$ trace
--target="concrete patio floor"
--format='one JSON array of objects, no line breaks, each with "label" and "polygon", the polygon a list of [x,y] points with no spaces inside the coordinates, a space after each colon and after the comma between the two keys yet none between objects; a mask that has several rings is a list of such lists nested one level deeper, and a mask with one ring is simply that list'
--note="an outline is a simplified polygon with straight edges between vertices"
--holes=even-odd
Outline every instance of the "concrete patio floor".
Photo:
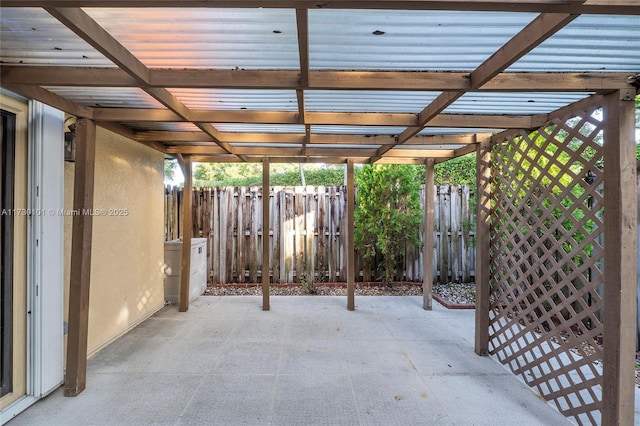
[{"label": "concrete patio floor", "polygon": [[313,296],[271,296],[271,311],[261,311],[261,297],[226,297],[198,297],[186,313],[177,313],[177,306],[167,306],[151,318],[101,351],[89,361],[86,390],[76,398],[65,398],[61,388],[9,422],[9,426],[30,425],[134,425],[159,424],[236,425],[315,425],[555,425],[570,424],[567,419],[536,395],[492,358],[473,354],[474,311],[448,310],[435,303],[433,311],[423,311],[421,297],[397,297],[365,296],[356,298],[356,312],[347,311],[345,297]]}]

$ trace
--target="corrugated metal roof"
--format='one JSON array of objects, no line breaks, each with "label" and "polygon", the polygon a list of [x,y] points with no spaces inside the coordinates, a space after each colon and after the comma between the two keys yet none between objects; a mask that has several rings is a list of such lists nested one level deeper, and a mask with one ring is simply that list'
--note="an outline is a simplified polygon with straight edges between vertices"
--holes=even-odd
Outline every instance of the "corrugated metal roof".
[{"label": "corrugated metal roof", "polygon": [[215,123],[213,124],[219,131],[230,132],[264,133],[305,133],[305,125],[288,125],[266,124],[246,124],[224,123]]},{"label": "corrugated metal roof", "polygon": [[[319,9],[308,9],[309,63],[311,70],[366,71],[472,71],[538,16],[532,13]],[[104,8],[82,9],[148,68],[280,70],[300,70],[295,9],[163,8]],[[640,16],[580,16],[511,66],[507,71],[528,72],[588,72],[614,71],[640,73]],[[58,79],[44,85],[45,89],[87,107],[172,109],[191,119],[189,110],[301,111],[296,90],[243,89],[262,85],[255,75],[242,85],[243,73],[238,73],[238,89],[204,88],[208,82],[200,78],[195,89],[168,89],[185,107],[168,99],[162,104],[146,93],[147,87],[85,87],[92,85],[75,82],[63,87]],[[112,67],[116,66],[42,9],[0,8],[0,52],[2,64],[72,67]],[[304,87],[305,112],[335,112],[330,122],[355,122],[352,117],[340,121],[339,113],[419,113],[439,96],[437,91],[399,91],[385,84],[392,78],[385,74],[363,80],[363,87],[381,90],[342,90],[339,80],[335,90],[312,90]],[[443,113],[479,115],[527,115],[548,113],[588,96],[590,92],[538,92],[525,86],[513,92],[469,92],[445,109]],[[220,132],[305,135],[303,124],[252,124],[244,123],[212,123]],[[310,125],[311,134],[368,135],[400,135],[405,126]],[[148,130],[199,132],[199,128],[191,122],[149,122],[148,114],[119,123],[141,134]],[[419,135],[450,135],[503,130],[494,128],[438,128],[426,127]],[[356,138],[357,145],[312,145],[317,148],[378,149],[379,145],[369,145],[366,138]],[[97,71],[93,75],[104,77],[107,85],[128,85],[130,80]],[[332,88],[331,76],[319,78],[317,87]],[[264,75],[265,87],[290,87],[272,83],[272,73]],[[435,149],[436,145],[411,145],[405,149]],[[459,90],[446,85],[447,78],[435,79],[443,85],[442,90]],[[256,114],[260,121],[284,116]],[[150,84],[158,83],[147,79],[144,70],[138,80]],[[47,79],[31,69],[30,78]],[[348,76],[357,86],[358,75]],[[198,73],[193,71],[188,76],[197,79]],[[448,149],[455,146],[444,145],[437,148]]]},{"label": "corrugated metal roof", "polygon": [[342,144],[336,143],[338,144],[312,144],[307,146],[310,147],[320,149],[378,149],[382,145],[373,145],[375,144],[369,145],[361,144],[357,145],[347,144]]},{"label": "corrugated metal roof", "polygon": [[[242,147],[247,148],[251,147],[258,148],[263,148],[265,147],[264,143],[260,143],[258,140],[254,143],[231,143],[230,145],[233,147]],[[300,144],[293,144],[273,143],[269,143],[268,148],[301,148],[304,147]]]},{"label": "corrugated metal roof", "polygon": [[444,110],[444,113],[477,114],[501,114],[520,115],[548,113],[586,97],[592,93],[575,92],[569,93],[545,93],[527,92],[509,93],[487,92],[474,92],[472,93],[467,93],[450,106]]},{"label": "corrugated metal roof", "polygon": [[58,95],[84,106],[111,108],[163,108],[165,107],[141,89],[137,88],[119,88],[115,87],[103,88],[87,87],[45,86],[44,88]]},{"label": "corrugated metal roof", "polygon": [[[309,10],[310,64],[311,69],[407,70],[445,70],[472,71],[533,19],[536,14],[524,13],[463,12],[433,11],[371,10],[324,10]],[[377,31],[385,34],[375,35]]]},{"label": "corrugated metal roof", "polygon": [[464,145],[456,144],[437,144],[439,145],[434,144],[426,145],[412,144],[410,145],[399,145],[393,148],[396,150],[411,150],[420,149],[443,150],[452,150],[464,147]]},{"label": "corrugated metal roof", "polygon": [[295,11],[291,9],[154,9],[144,9],[86,8],[86,12],[149,67],[178,68],[265,69],[299,69]]},{"label": "corrugated metal roof", "polygon": [[99,66],[114,66],[113,63],[42,9],[36,8],[15,9],[11,8],[0,8],[1,23],[0,28],[0,56],[3,63],[33,65],[84,66],[88,67]]},{"label": "corrugated metal roof", "polygon": [[583,15],[579,17],[510,67],[508,71],[574,71],[578,72],[587,71],[621,71],[636,72],[640,71],[640,16]]},{"label": "corrugated metal roof", "polygon": [[485,128],[454,128],[432,127],[428,127],[418,133],[423,136],[430,135],[454,135],[461,134],[480,133],[484,133],[497,132],[503,129]]},{"label": "corrugated metal roof", "polygon": [[296,93],[295,90],[265,90],[243,89],[181,89],[173,88],[169,91],[180,99],[186,106],[192,109],[219,110],[239,110],[243,109],[258,110],[295,111],[298,109]]},{"label": "corrugated metal roof", "polygon": [[379,112],[402,113],[417,113],[436,98],[439,92],[382,91],[362,90],[358,91],[354,90],[307,90],[305,94],[306,111],[331,112]]},{"label": "corrugated metal roof", "polygon": [[407,127],[393,126],[349,126],[327,125],[314,125],[310,127],[313,133],[326,134],[346,134],[369,135],[398,135]]}]

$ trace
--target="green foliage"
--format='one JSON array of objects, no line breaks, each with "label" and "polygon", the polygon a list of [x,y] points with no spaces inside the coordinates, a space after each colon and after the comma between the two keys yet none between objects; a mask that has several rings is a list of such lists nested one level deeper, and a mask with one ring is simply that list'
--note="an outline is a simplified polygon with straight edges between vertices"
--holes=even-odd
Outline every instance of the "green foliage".
[{"label": "green foliage", "polygon": [[[260,163],[196,163],[194,174],[194,186],[258,186],[262,184],[262,167]],[[316,165],[310,166],[302,165],[306,185],[342,185],[344,181],[344,165]],[[270,185],[275,186],[302,186],[302,178],[299,165],[295,164],[271,165]]]},{"label": "green foliage", "polygon": [[373,261],[379,253],[384,260],[380,266],[387,282],[392,282],[399,267],[401,269],[404,259],[404,248],[409,243],[419,248],[419,227],[422,217],[419,195],[420,183],[416,167],[408,165],[364,165],[356,174],[357,194],[357,207],[355,211],[355,243],[362,251],[365,258]]},{"label": "green foliage", "polygon": [[472,153],[449,160],[435,165],[434,170],[434,179],[436,185],[449,185],[453,184],[460,185],[469,185],[473,190],[476,185],[476,153]]},{"label": "green foliage", "polygon": [[177,160],[173,159],[165,159],[164,162],[164,181],[166,182],[170,182],[174,180],[176,170],[178,165]]}]

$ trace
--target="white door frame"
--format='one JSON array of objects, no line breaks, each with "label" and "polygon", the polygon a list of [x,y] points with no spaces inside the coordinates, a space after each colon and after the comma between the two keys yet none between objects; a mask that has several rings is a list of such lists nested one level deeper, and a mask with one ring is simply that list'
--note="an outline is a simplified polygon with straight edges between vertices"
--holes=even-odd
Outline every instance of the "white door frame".
[{"label": "white door frame", "polygon": [[36,101],[29,101],[28,144],[28,184],[27,269],[27,378],[26,395],[2,411],[1,424],[5,423],[35,402],[59,387],[64,381],[63,361],[64,341],[64,288],[63,284],[64,256],[64,113]]}]

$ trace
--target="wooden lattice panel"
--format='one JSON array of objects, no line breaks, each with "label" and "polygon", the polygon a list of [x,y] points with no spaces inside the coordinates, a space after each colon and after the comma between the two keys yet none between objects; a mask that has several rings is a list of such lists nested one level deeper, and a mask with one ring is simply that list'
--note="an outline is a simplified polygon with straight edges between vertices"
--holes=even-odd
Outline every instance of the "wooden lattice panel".
[{"label": "wooden lattice panel", "polygon": [[509,135],[492,147],[492,177],[490,249],[490,352],[548,400],[554,401],[560,411],[579,422],[598,424],[600,419],[602,372],[603,249],[603,170],[602,123],[595,108],[574,112],[571,119],[553,121],[532,133],[523,131]]}]

